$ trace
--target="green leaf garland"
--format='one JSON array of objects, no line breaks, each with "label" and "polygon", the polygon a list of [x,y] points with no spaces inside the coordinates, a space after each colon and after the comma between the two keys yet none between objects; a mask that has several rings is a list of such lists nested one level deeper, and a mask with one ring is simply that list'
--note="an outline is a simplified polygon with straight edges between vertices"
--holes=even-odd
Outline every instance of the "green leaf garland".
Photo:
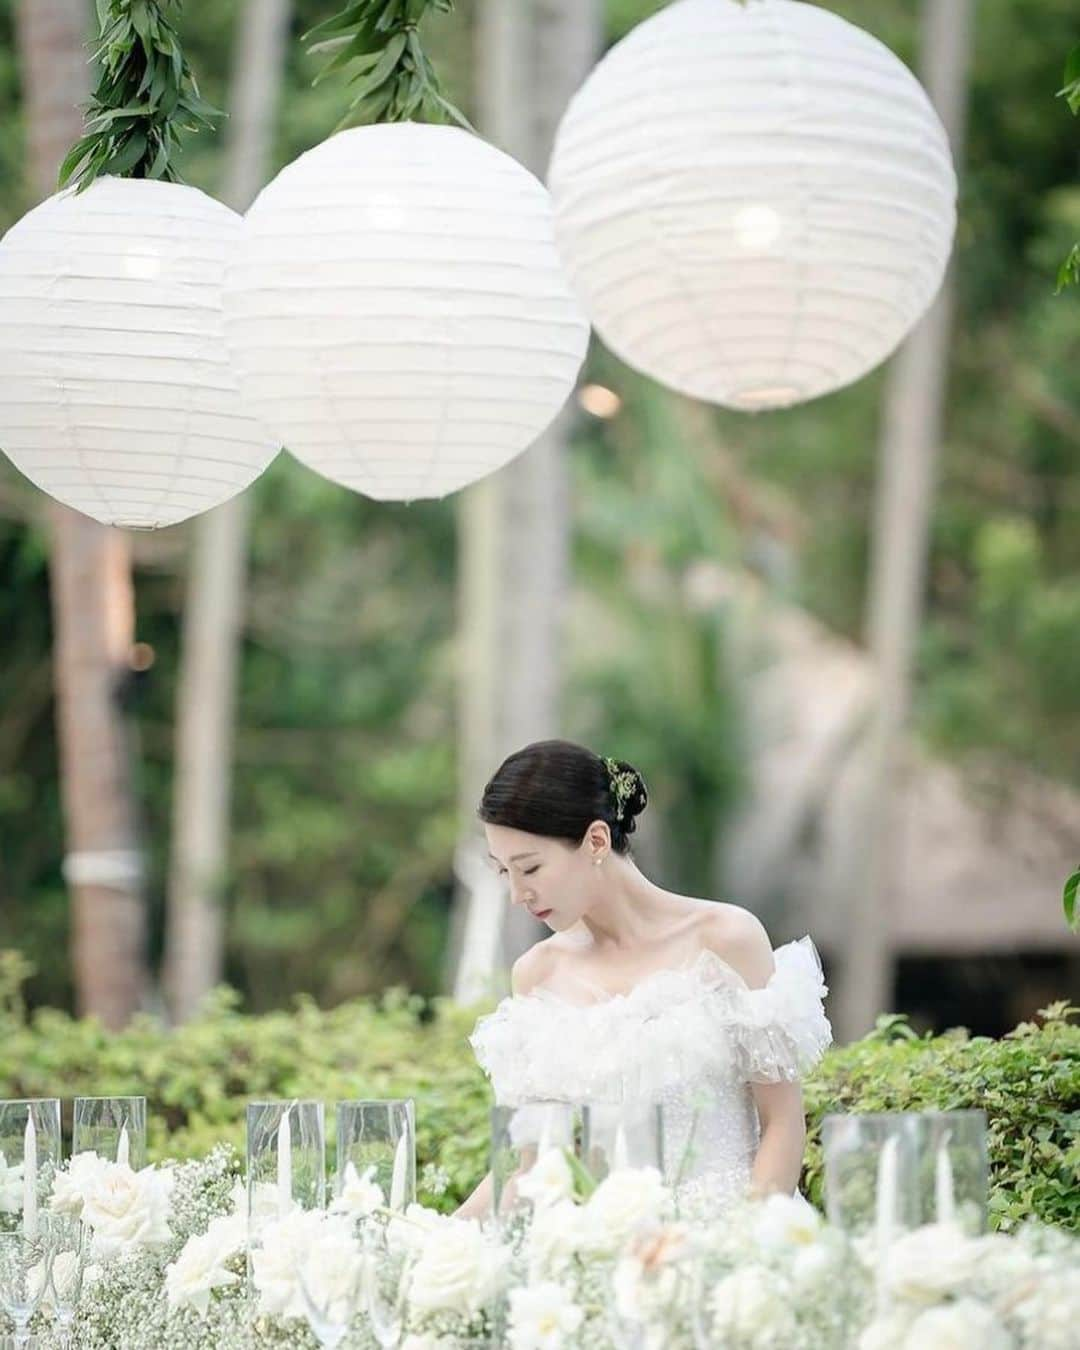
[{"label": "green leaf garland", "polygon": [[437,77],[420,39],[418,26],[429,13],[452,13],[453,0],[349,0],[342,11],[303,35],[310,54],[330,54],[330,58],[313,82],[317,84],[346,71],[353,96],[337,129],[356,124],[418,120],[452,121],[471,131],[469,122],[441,93]]},{"label": "green leaf garland", "polygon": [[183,134],[211,127],[220,113],[202,98],[168,14],[179,12],[183,0],[96,0],[100,35],[94,59],[100,66],[100,77],[87,112],[85,133],[69,154],[60,169],[59,187],[75,184],[81,192],[100,175],[180,181],[172,160]]}]

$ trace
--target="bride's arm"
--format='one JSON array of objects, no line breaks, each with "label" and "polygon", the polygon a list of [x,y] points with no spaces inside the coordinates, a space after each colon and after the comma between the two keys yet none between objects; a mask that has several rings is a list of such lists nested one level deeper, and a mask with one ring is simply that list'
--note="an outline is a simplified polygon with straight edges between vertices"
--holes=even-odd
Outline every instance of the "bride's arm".
[{"label": "bride's arm", "polygon": [[801,1086],[797,1083],[752,1084],[752,1090],[761,1123],[761,1136],[752,1171],[750,1190],[751,1195],[765,1195],[771,1192],[780,1191],[790,1195],[797,1190],[805,1152],[806,1130]]},{"label": "bride's arm", "polygon": [[[750,1189],[751,1195],[764,1195],[777,1190],[791,1195],[797,1189],[805,1153],[806,1129],[801,1085],[790,1082],[751,1084],[761,1127],[760,1139],[752,1170]],[[747,911],[731,909],[711,929],[709,945],[740,973],[750,988],[763,988],[775,970],[771,940],[759,920]]]}]

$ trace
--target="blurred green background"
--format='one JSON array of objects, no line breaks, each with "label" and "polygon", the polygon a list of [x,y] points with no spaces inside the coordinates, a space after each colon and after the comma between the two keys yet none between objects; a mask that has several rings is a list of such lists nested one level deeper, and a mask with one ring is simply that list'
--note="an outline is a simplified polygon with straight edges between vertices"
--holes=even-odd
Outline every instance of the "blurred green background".
[{"label": "blurred green background", "polygon": [[[282,455],[257,486],[236,748],[232,866],[227,892],[229,979],[253,1011],[275,1007],[308,990],[324,1005],[398,984],[428,995],[442,986],[457,832],[455,697],[455,528],[452,502],[389,507],[329,485]],[[926,743],[959,760],[997,750],[1051,777],[1080,787],[1080,312],[1076,292],[1054,297],[1056,268],[1080,229],[1078,125],[1054,94],[1078,30],[1076,0],[1016,0],[979,5],[956,265],[959,299],[941,483],[933,520],[928,607],[921,643],[914,719]],[[662,884],[713,894],[712,857],[744,782],[739,690],[730,679],[723,624],[695,604],[685,579],[702,558],[746,567],[843,636],[860,637],[883,377],[879,375],[813,405],[755,420],[695,408],[621,366],[594,344],[588,376],[622,397],[617,419],[579,419],[573,448],[574,610],[580,631],[603,614],[603,642],[580,638],[567,648],[565,732],[638,763],[649,783],[662,848],[653,877]],[[72,1007],[51,679],[47,554],[37,495],[5,461],[0,465],[0,948],[17,947],[35,966],[30,1001]],[[129,690],[138,734],[141,826],[153,867],[149,890],[155,960],[162,941],[185,529],[136,540],[138,634],[157,657]],[[11,0],[0,0],[0,229],[31,205],[26,175]],[[293,43],[275,153],[281,164],[329,134],[343,107],[339,85],[311,88],[312,64]],[[186,4],[180,27],[207,97],[226,108],[236,0]],[[429,42],[452,98],[471,111],[472,6],[460,0],[455,15],[430,28]],[[875,5],[830,4],[914,61],[919,8],[914,0],[875,0]],[[221,136],[191,144],[183,166],[187,179],[212,192],[221,188]],[[661,6],[641,0],[607,0],[609,41]],[[294,35],[328,15],[328,5],[298,0]]]}]

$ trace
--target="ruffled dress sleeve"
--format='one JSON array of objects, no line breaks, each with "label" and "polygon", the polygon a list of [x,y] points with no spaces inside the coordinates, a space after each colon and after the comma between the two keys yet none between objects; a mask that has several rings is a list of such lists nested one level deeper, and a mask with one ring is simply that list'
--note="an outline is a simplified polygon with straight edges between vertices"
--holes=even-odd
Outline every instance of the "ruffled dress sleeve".
[{"label": "ruffled dress sleeve", "polygon": [[718,1074],[745,1082],[766,1083],[798,1080],[819,1061],[833,1038],[823,1004],[827,989],[813,940],[805,936],[774,951],[775,970],[765,986],[752,989],[733,967],[712,951],[703,951],[692,965],[653,973],[627,994],[580,1006],[543,989],[503,1000],[493,1013],[478,1020],[470,1041],[480,1066],[490,1078],[499,1104],[514,1105],[532,1101],[619,1101],[659,1095],[673,1086]]}]

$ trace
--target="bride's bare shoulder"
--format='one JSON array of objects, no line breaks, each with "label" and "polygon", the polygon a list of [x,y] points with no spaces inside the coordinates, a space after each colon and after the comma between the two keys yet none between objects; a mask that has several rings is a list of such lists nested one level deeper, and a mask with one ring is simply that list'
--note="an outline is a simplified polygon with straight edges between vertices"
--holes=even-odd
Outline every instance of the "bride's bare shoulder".
[{"label": "bride's bare shoulder", "polygon": [[550,978],[557,966],[559,958],[559,948],[554,936],[536,943],[514,962],[511,971],[511,989],[513,994],[519,996],[525,995]]},{"label": "bride's bare shoulder", "polygon": [[748,910],[736,905],[719,902],[700,902],[703,906],[700,916],[700,936],[703,947],[714,952],[735,969],[752,986],[764,985],[774,970],[773,948],[768,933],[758,918]]}]

